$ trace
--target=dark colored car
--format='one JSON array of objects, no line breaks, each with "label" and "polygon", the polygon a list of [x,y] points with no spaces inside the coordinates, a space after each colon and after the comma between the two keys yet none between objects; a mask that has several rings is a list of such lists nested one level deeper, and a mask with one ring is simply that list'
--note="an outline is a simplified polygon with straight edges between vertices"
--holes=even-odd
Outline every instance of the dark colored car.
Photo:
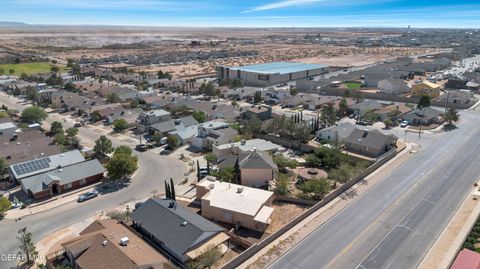
[{"label": "dark colored car", "polygon": [[79,202],[83,202],[88,200],[91,199],[92,199],[98,196],[98,191],[92,190],[94,191],[90,191],[80,195],[77,201]]},{"label": "dark colored car", "polygon": [[148,147],[147,145],[143,144],[139,144],[137,145],[136,145],[135,149],[140,152],[142,152],[147,151]]}]

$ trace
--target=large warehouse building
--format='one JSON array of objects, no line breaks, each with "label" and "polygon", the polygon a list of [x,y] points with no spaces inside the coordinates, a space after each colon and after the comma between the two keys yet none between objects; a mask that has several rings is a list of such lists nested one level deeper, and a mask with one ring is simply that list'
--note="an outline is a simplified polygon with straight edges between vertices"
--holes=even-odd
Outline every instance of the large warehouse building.
[{"label": "large warehouse building", "polygon": [[250,86],[263,87],[306,78],[323,74],[328,72],[328,66],[319,64],[312,64],[289,62],[273,62],[271,63],[259,64],[235,67],[231,67],[221,66],[217,67],[217,75],[219,79],[228,79],[226,78],[235,79],[241,79],[245,85]]}]

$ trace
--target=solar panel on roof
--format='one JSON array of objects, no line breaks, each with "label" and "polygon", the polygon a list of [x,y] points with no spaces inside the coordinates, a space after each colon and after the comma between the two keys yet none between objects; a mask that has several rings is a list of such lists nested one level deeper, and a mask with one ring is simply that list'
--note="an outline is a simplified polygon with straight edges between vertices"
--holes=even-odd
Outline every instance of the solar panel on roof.
[{"label": "solar panel on roof", "polygon": [[50,166],[49,164],[52,160],[48,157],[40,159],[34,160],[19,164],[13,166],[13,169],[17,175],[22,175],[24,174],[33,172],[47,168]]}]

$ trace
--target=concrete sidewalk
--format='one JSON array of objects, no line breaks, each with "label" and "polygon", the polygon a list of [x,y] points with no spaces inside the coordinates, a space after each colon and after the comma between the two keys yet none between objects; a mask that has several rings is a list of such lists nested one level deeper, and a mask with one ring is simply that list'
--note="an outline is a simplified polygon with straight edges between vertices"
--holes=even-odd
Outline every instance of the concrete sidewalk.
[{"label": "concrete sidewalk", "polygon": [[411,143],[407,143],[405,149],[392,159],[341,195],[311,215],[267,246],[237,268],[242,269],[248,268],[251,269],[263,269],[276,260],[291,248],[297,244],[324,223],[333,217],[340,211],[352,203],[358,197],[367,191],[383,179],[387,175],[406,161],[414,154],[418,151],[419,147],[415,144]]},{"label": "concrete sidewalk", "polygon": [[475,224],[480,213],[480,203],[478,199],[474,199],[474,190],[467,196],[455,214],[422,261],[418,268],[421,269],[448,269],[453,262],[467,237]]},{"label": "concrete sidewalk", "polygon": [[78,197],[81,193],[93,190],[102,183],[100,182],[95,184],[87,186],[65,194],[63,195],[59,195],[48,200],[33,204],[28,205],[26,208],[22,209],[19,208],[8,210],[4,218],[9,219],[19,219],[33,215],[55,208],[77,201]]}]

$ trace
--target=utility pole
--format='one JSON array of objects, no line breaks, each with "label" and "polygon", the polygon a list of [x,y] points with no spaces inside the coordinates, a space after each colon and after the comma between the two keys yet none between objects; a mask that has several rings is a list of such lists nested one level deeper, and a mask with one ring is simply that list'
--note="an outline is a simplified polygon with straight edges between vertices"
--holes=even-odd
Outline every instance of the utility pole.
[{"label": "utility pole", "polygon": [[[420,119],[419,130],[419,139],[422,137],[420,137],[421,135],[421,130],[422,122]],[[425,118],[424,117],[425,112],[425,108],[422,107],[422,117],[421,119]]]}]

